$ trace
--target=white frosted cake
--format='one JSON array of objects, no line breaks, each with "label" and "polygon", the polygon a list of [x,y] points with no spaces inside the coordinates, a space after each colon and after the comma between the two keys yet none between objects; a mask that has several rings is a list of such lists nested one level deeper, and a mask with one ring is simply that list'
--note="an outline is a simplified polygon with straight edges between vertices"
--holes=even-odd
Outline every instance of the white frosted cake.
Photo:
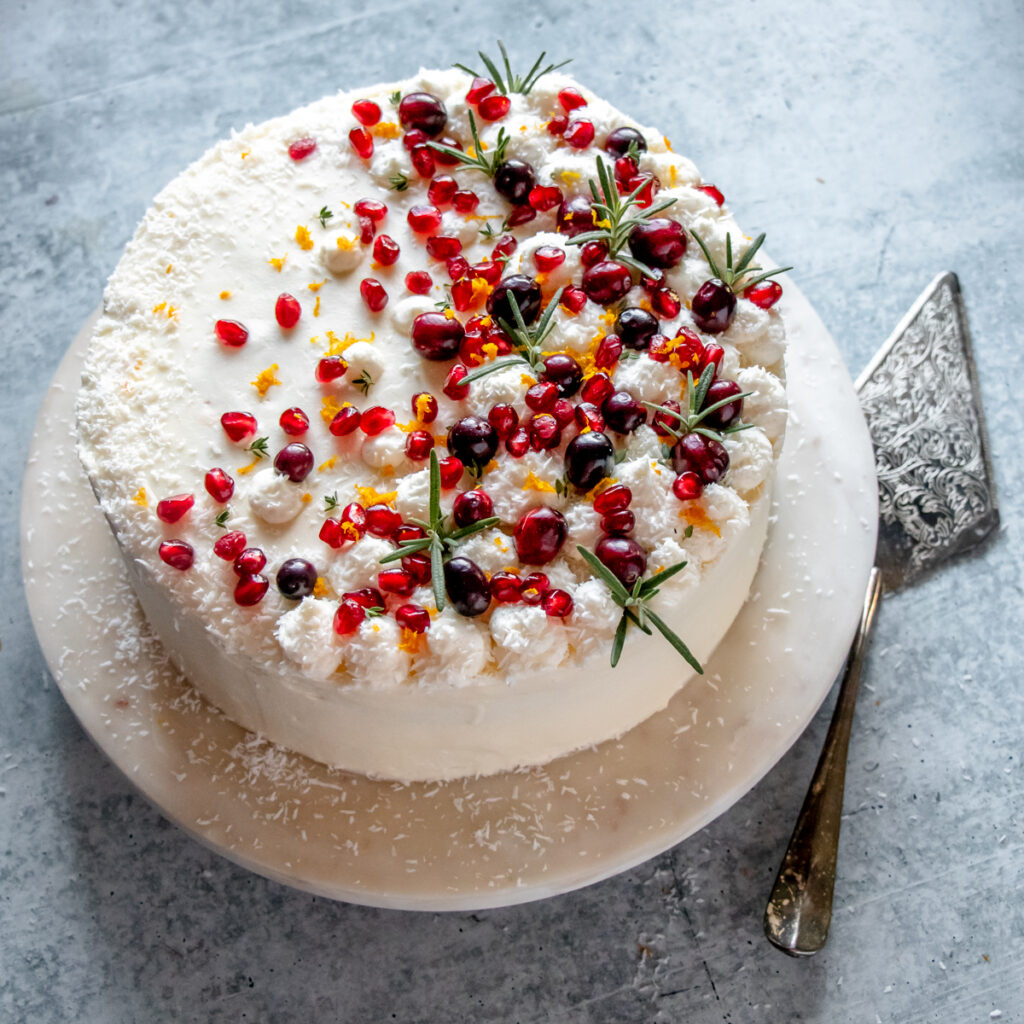
[{"label": "white frosted cake", "polygon": [[714,650],[746,599],[766,536],[773,476],[785,429],[784,324],[775,303],[782,292],[717,192],[659,132],[638,124],[561,72],[537,69],[524,80],[452,69],[330,97],[218,143],[157,196],[108,283],[78,397],[79,455],[121,547],[144,612],[173,659],[208,700],[246,728],[329,765],[399,780],[444,779],[535,765],[621,734],[665,706]]}]

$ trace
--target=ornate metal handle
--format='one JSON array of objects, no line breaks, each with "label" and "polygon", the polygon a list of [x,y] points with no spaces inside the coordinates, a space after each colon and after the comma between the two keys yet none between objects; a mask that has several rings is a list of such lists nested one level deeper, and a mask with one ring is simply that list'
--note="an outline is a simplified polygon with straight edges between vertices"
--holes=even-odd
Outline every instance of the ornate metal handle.
[{"label": "ornate metal handle", "polygon": [[769,941],[783,952],[795,957],[813,955],[825,946],[831,919],[848,747],[863,658],[881,591],[881,573],[874,567],[870,575],[861,617],[849,654],[837,702],[822,752],[765,911],[764,930]]}]

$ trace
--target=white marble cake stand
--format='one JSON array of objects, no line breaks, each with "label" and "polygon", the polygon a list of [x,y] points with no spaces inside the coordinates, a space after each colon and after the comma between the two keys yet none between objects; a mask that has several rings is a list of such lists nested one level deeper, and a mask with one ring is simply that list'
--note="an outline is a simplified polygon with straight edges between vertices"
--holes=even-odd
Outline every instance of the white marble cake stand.
[{"label": "white marble cake stand", "polygon": [[[834,342],[805,299],[789,284],[785,301],[791,347],[788,359],[791,419],[778,475],[776,516],[750,599],[707,667],[659,713],[621,738],[555,761],[547,767],[454,782],[404,785],[343,773],[276,747],[227,720],[176,673],[147,627],[127,582],[118,549],[76,459],[73,439],[74,399],[91,323],[84,327],[61,364],[40,412],[23,487],[23,569],[30,611],[47,662],[72,711],[100,748],[163,813],[203,843],[239,864],[275,880],[332,898],[381,907],[462,911],[513,904],[569,891],[634,866],[692,835],[732,805],[776,763],[810,721],[839,671],[855,626],[874,549],[877,511],[872,449],[852,386]],[[665,672],[678,668],[666,645]]]}]

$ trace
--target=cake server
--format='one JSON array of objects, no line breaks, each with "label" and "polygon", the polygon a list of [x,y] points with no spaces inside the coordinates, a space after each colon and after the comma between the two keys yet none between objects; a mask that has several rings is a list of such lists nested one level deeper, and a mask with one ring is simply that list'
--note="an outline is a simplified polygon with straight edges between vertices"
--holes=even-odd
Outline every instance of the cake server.
[{"label": "cake server", "polygon": [[874,446],[880,510],[875,565],[870,575],[861,618],[847,659],[837,702],[820,758],[765,910],[764,929],[770,943],[791,956],[811,956],[825,946],[831,918],[848,744],[864,655],[882,591],[907,587],[948,559],[981,543],[999,524],[995,487],[966,315],[957,275],[947,271],[933,280],[861,374],[856,385]]}]

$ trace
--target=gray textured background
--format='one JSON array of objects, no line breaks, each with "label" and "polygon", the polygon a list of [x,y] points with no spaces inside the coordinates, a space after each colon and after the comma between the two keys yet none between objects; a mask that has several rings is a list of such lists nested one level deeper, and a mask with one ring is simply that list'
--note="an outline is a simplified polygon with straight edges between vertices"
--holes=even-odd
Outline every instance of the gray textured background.
[{"label": "gray textured background", "polygon": [[[1022,379],[1020,233],[1024,217],[1024,17],[1019,0],[807,3],[725,1],[705,6],[614,3],[480,4],[235,2],[168,4],[131,0],[0,3],[0,434],[4,459],[0,584],[0,1019],[15,1021],[367,1021],[676,1022],[950,1022],[1024,1019],[1021,626],[1024,616],[1020,501],[1022,475],[1020,398],[1011,391]],[[248,874],[193,843],[137,797],[82,733],[45,670],[26,612],[16,552],[21,473],[35,413],[57,361],[87,315],[150,197],[231,127],[279,114],[330,91],[469,58],[501,35],[523,62],[545,46],[555,57],[575,56],[574,73],[645,122],[656,124],[721,187],[747,229],[762,230],[831,328],[856,373],[933,274],[948,267],[960,273],[973,325],[1005,524],[987,551],[884,603],[852,746],[833,939],[814,961],[790,962],[761,939],[760,912],[825,732],[824,712],[766,780],[704,832],[630,873],[557,900],[474,915],[412,915],[323,902]]]}]

